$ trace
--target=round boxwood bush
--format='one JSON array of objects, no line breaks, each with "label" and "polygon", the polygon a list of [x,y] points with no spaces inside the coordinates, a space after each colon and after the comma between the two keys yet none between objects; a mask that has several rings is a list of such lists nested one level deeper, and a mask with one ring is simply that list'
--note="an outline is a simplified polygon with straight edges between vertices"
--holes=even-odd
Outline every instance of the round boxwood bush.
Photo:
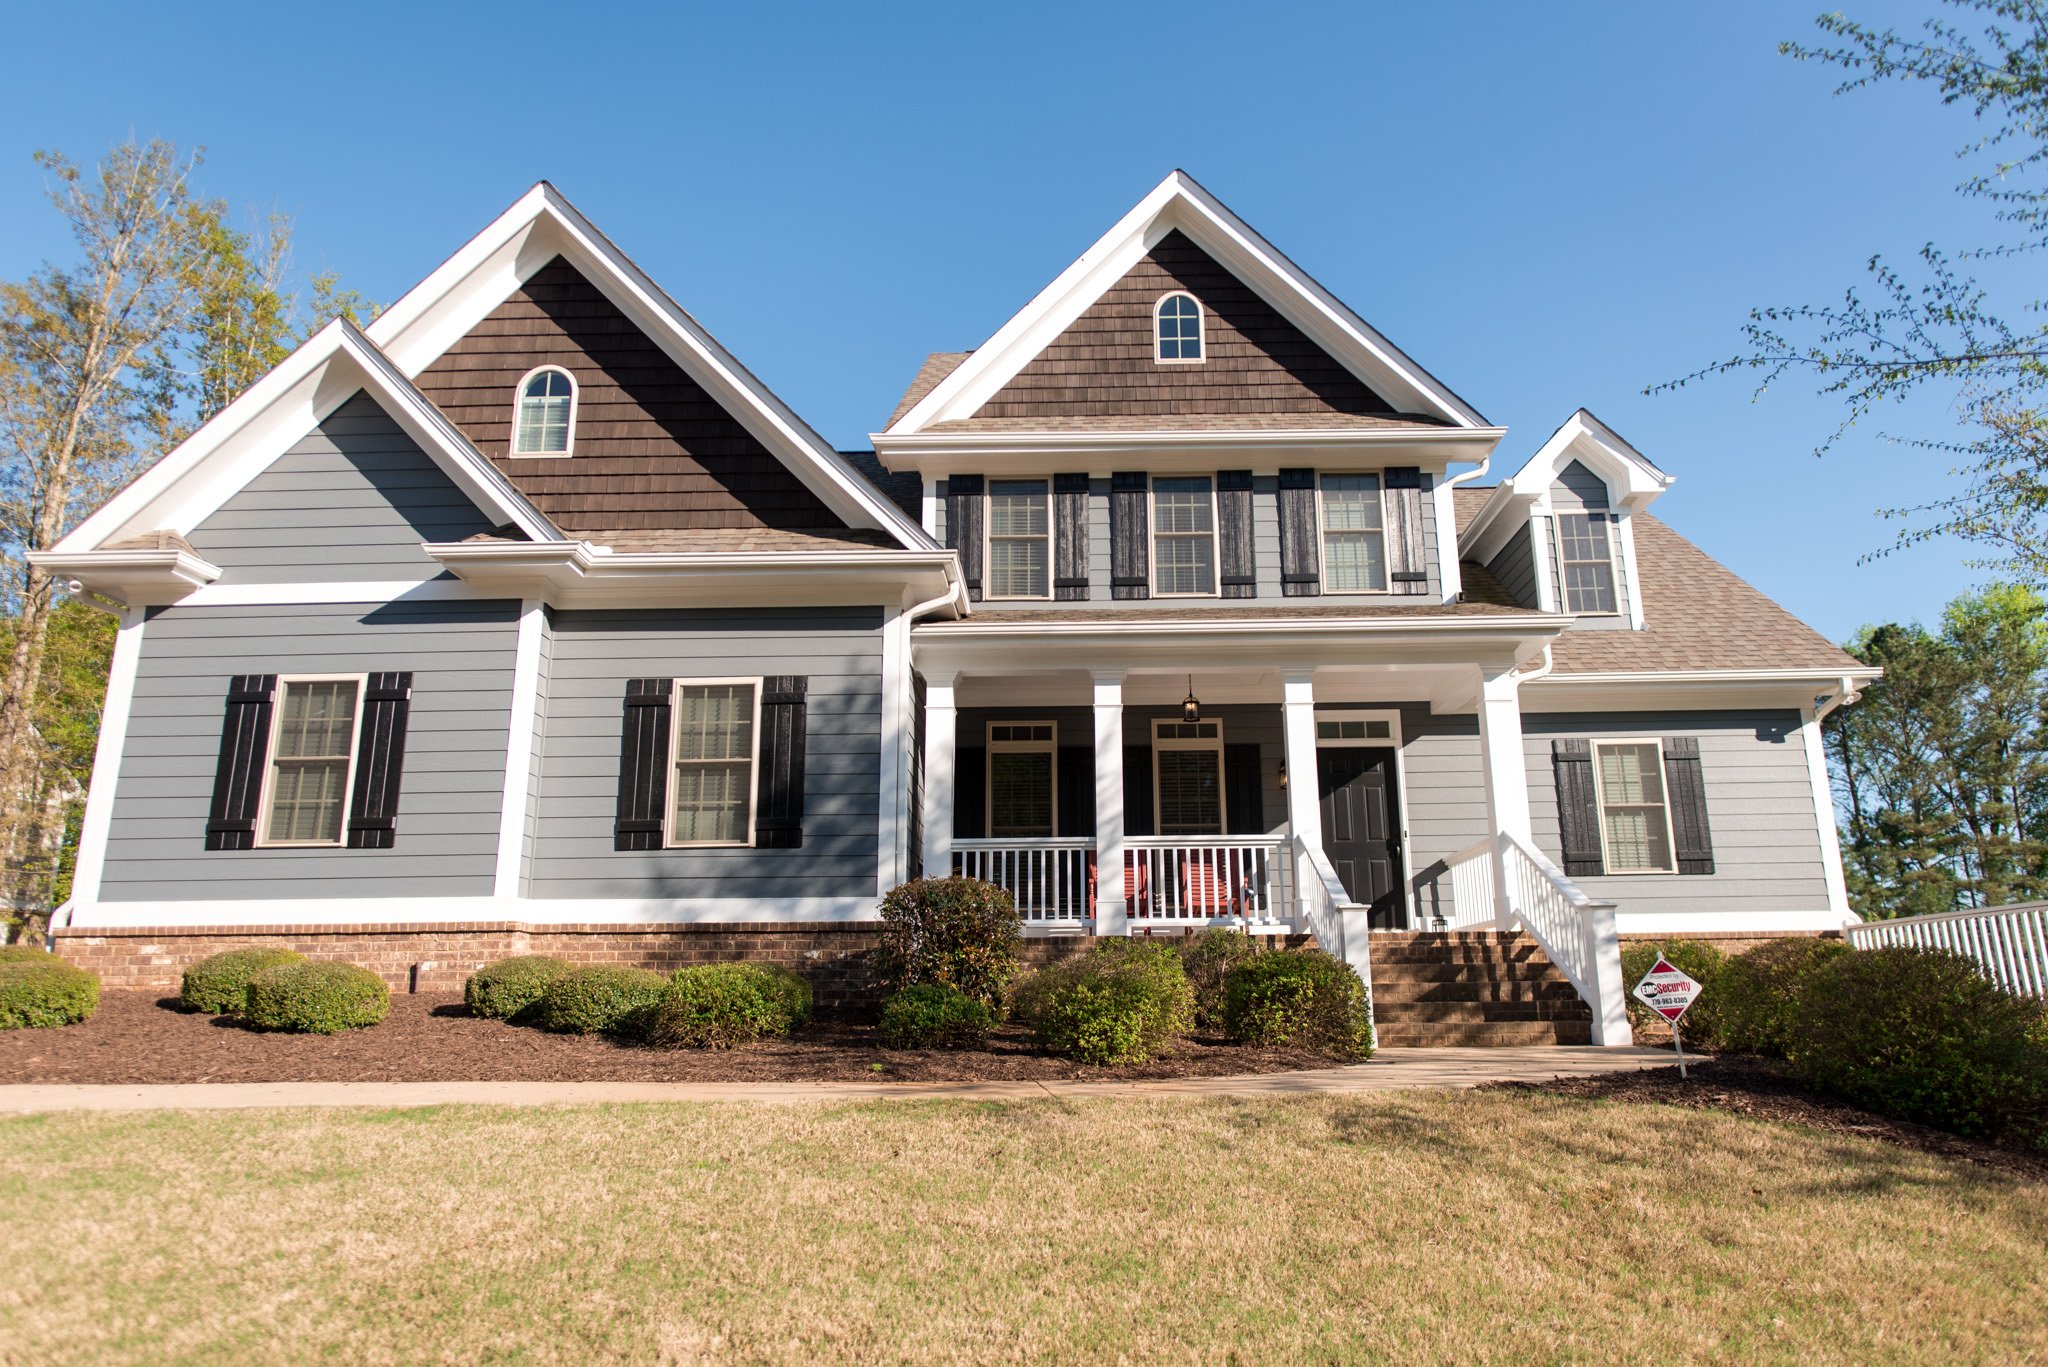
[{"label": "round boxwood bush", "polygon": [[547,1030],[563,1033],[631,1032],[636,1014],[655,1004],[669,987],[669,979],[649,970],[611,965],[598,965],[571,970],[547,985],[531,1012],[533,1021]]},{"label": "round boxwood bush", "polygon": [[1225,1031],[1231,1039],[1244,1044],[1310,1049],[1345,1058],[1369,1058],[1372,1052],[1372,1029],[1369,993],[1353,967],[1320,949],[1304,948],[1263,953],[1234,968],[1226,983],[1223,1012]]},{"label": "round boxwood bush", "polygon": [[986,1039],[1000,1023],[993,1008],[947,983],[921,983],[904,988],[887,999],[882,1009],[878,1032],[881,1043],[891,1049],[953,1049],[976,1046]]},{"label": "round boxwood bush", "polygon": [[1219,1030],[1223,1024],[1225,988],[1231,972],[1254,957],[1257,951],[1252,937],[1243,931],[1222,927],[1210,927],[1186,939],[1179,949],[1184,969],[1194,993],[1196,1027]]},{"label": "round boxwood bush", "polygon": [[650,1045],[672,1048],[731,1048],[765,1037],[786,1035],[809,1018],[812,1001],[810,985],[799,975],[781,966],[742,962],[698,965],[677,972],[657,1000],[640,1011],[633,1021],[634,1032]]},{"label": "round boxwood bush", "polygon": [[1094,952],[1048,967],[1022,981],[1015,995],[1015,1010],[1046,1050],[1087,1063],[1112,1064],[1144,1061],[1170,1040],[1192,1028],[1194,998],[1178,953],[1165,945],[1110,938]]},{"label": "round boxwood bush", "polygon": [[2010,1136],[2038,1148],[2048,1148],[2048,1010],[2040,1001],[2007,993],[1983,977],[1973,960],[1944,950],[1889,947],[1838,955],[1805,976],[1788,1020],[1788,1052],[1795,1072],[1808,1083],[1871,1110],[1972,1135]]},{"label": "round boxwood bush", "polygon": [[1785,1058],[1788,1046],[1790,1014],[1807,978],[1834,958],[1850,951],[1842,941],[1809,937],[1791,937],[1774,940],[1726,960],[1716,984],[1723,1049]]},{"label": "round boxwood bush", "polygon": [[884,928],[876,966],[884,988],[893,991],[919,983],[947,983],[1001,1012],[1007,988],[1020,971],[1021,921],[1009,893],[999,886],[973,878],[916,879],[889,890],[879,909]]},{"label": "round boxwood bush", "polygon": [[329,962],[296,962],[268,968],[250,978],[247,986],[243,1016],[250,1025],[265,1030],[330,1035],[376,1024],[384,1019],[389,1009],[389,990],[382,978],[370,970],[353,965]]},{"label": "round boxwood bush", "polygon": [[1722,996],[1719,989],[1719,979],[1727,960],[1710,942],[1676,939],[1660,943],[1636,943],[1622,946],[1622,977],[1630,1025],[1634,1031],[1650,1030],[1657,1035],[1668,1033],[1669,1023],[1634,996],[1634,988],[1656,963],[1660,952],[1667,961],[1701,983],[1702,989],[1680,1024],[1686,1045],[1710,1051],[1722,1044]]},{"label": "round boxwood bush", "polygon": [[574,970],[572,964],[550,956],[528,955],[498,961],[469,976],[464,983],[464,1001],[473,1015],[490,1019],[523,1021],[533,1013],[547,986]]},{"label": "round boxwood bush", "polygon": [[188,967],[182,976],[180,1000],[186,1010],[212,1014],[239,1014],[245,1007],[249,982],[259,973],[285,965],[305,962],[305,956],[287,949],[252,947],[226,951],[208,957]]},{"label": "round boxwood bush", "polygon": [[23,962],[36,963],[52,961],[55,957],[40,944],[24,942],[0,946],[0,964]]},{"label": "round boxwood bush", "polygon": [[98,976],[46,953],[38,960],[24,959],[0,963],[0,1029],[55,1027],[78,1023],[90,1017],[97,1007],[100,989]]}]

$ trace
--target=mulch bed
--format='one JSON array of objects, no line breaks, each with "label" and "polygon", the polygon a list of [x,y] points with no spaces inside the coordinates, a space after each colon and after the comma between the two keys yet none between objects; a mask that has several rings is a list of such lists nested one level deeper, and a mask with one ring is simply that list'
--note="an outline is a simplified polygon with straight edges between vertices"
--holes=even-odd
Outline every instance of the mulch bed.
[{"label": "mulch bed", "polygon": [[558,1035],[471,1016],[458,997],[421,994],[394,997],[389,1017],[377,1026],[329,1037],[262,1033],[228,1019],[184,1013],[174,997],[145,992],[109,991],[91,1020],[67,1028],[0,1031],[0,1083],[151,1083],[327,1081],[940,1081],[1180,1078],[1275,1072],[1330,1066],[1338,1060],[1302,1051],[1248,1048],[1209,1038],[1190,1038],[1149,1063],[1117,1067],[1090,1066],[1040,1053],[1021,1029],[1009,1027],[977,1051],[892,1051],[879,1046],[872,1026],[828,1019],[814,1020],[790,1037],[727,1051],[655,1050],[594,1037]]},{"label": "mulch bed", "polygon": [[1861,1137],[2039,1180],[2048,1179],[2048,1159],[1928,1127],[1867,1112],[1850,1103],[1808,1090],[1781,1062],[1749,1056],[1688,1058],[1688,1079],[1681,1082],[1676,1066],[1590,1076],[1557,1078],[1543,1083],[1490,1083],[1487,1089],[1533,1091],[1630,1103],[1670,1105],[1729,1113]]}]

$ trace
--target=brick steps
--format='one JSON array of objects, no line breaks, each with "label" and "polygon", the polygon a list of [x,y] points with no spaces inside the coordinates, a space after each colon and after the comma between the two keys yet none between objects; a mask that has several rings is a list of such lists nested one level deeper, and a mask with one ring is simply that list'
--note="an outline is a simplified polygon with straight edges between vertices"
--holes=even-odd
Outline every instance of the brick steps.
[{"label": "brick steps", "polygon": [[1374,934],[1371,945],[1375,1019],[1382,1046],[1508,1046],[1546,1044],[1579,1045],[1591,1043],[1592,1011],[1532,937],[1521,932],[1395,932]]}]

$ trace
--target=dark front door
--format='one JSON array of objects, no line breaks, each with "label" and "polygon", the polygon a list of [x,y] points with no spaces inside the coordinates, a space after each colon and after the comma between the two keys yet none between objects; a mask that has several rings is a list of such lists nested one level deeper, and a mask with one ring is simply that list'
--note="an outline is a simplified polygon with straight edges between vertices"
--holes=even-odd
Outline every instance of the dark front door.
[{"label": "dark front door", "polygon": [[1395,751],[1389,747],[1319,747],[1317,761],[1324,849],[1351,900],[1370,907],[1370,924],[1376,928],[1398,928],[1403,916],[1401,856],[1393,770]]}]

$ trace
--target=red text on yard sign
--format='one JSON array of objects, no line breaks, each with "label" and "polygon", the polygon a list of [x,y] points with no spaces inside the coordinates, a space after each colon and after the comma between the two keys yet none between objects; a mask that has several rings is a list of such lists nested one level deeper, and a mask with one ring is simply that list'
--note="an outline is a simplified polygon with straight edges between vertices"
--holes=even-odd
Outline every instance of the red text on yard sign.
[{"label": "red text on yard sign", "polygon": [[1675,1023],[1680,1019],[1701,991],[1701,984],[1683,971],[1672,965],[1660,955],[1655,964],[1634,989],[1634,995],[1667,1020]]}]

